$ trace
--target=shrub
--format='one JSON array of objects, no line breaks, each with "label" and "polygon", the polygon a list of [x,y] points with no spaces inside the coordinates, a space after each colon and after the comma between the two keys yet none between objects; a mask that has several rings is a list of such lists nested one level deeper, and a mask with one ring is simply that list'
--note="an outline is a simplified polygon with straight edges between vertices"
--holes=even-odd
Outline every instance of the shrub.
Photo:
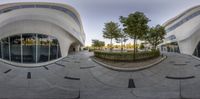
[{"label": "shrub", "polygon": [[148,59],[160,56],[160,52],[157,50],[154,50],[150,51],[140,52],[136,53],[136,57],[137,58],[133,59],[133,52],[110,52],[98,51],[94,51],[94,56],[100,58],[109,60],[118,61],[135,61]]},{"label": "shrub", "polygon": [[89,51],[89,52],[93,52],[95,50],[90,48]]},{"label": "shrub", "polygon": [[88,50],[89,48],[88,47],[84,47],[83,50]]}]

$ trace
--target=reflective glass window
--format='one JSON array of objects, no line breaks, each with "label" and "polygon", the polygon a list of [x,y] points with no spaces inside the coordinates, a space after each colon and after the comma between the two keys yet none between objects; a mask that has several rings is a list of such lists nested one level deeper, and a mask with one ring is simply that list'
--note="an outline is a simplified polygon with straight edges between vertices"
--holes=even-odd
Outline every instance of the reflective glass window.
[{"label": "reflective glass window", "polygon": [[38,60],[37,58],[38,62],[45,62],[49,60],[49,49],[50,51],[49,44],[49,39],[47,35],[44,35],[38,34],[38,39],[37,44],[38,42],[37,47],[37,52],[38,50],[37,56]]},{"label": "reflective glass window", "polygon": [[57,52],[58,50],[57,54],[57,58],[60,58],[61,56],[61,52],[59,44],[58,45],[57,49],[58,48]]},{"label": "reflective glass window", "polygon": [[11,36],[10,39],[10,47],[11,61],[20,62],[21,62],[21,35],[13,35],[15,36]]},{"label": "reflective glass window", "polygon": [[50,49],[50,60],[57,59],[58,55],[57,57],[58,50],[57,46],[58,48],[58,42],[56,38],[51,36],[49,37]]},{"label": "reflective glass window", "polygon": [[36,61],[36,34],[22,34],[22,44],[23,50],[22,48],[23,51],[23,55],[22,53],[23,57],[23,63],[35,63]]},{"label": "reflective glass window", "polygon": [[1,39],[0,44],[0,58],[14,62],[23,63],[38,63],[45,62],[56,59],[61,57],[61,53],[59,43],[57,39],[55,37],[41,34],[33,33],[23,33],[25,34],[15,35]]},{"label": "reflective glass window", "polygon": [[4,38],[3,40],[2,38],[2,42],[3,52],[3,59],[8,60],[10,60],[9,55],[9,38]]}]

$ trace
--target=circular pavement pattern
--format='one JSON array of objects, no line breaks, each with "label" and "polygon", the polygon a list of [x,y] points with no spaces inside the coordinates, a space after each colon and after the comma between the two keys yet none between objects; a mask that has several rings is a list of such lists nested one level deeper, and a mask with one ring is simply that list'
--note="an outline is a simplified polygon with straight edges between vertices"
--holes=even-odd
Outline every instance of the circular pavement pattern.
[{"label": "circular pavement pattern", "polygon": [[150,68],[143,70],[132,72],[123,72],[111,70],[100,65],[94,62],[89,58],[93,54],[88,52],[82,52],[82,56],[81,69],[81,99],[163,99],[167,99],[172,98],[176,99],[183,98],[200,98],[199,90],[200,84],[200,61],[195,59],[190,56],[174,53],[163,53],[169,57],[162,62]]},{"label": "circular pavement pattern", "polygon": [[200,99],[199,89],[200,85],[200,61],[195,59],[190,56],[180,54],[172,53],[163,53],[169,57],[162,62],[150,68],[138,71],[130,72],[123,72],[111,70],[100,65],[94,62],[90,58],[93,53],[85,52],[80,52],[78,53],[69,55],[69,56],[55,63],[46,66],[34,68],[25,68],[15,67],[2,62],[0,62],[0,98],[17,99],[15,98],[23,99],[49,99],[47,98],[56,99],[79,99],[77,98],[86,99],[170,99],[193,98]]}]

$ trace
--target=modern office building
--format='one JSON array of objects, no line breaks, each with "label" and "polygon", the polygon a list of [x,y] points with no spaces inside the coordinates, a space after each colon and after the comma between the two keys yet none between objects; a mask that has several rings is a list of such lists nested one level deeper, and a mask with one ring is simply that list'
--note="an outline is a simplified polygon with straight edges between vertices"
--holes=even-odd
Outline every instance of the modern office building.
[{"label": "modern office building", "polygon": [[166,38],[164,41],[165,42],[161,44],[160,47],[162,51],[175,52],[179,52],[184,54],[193,55],[200,57],[200,20],[200,6],[196,6],[187,10],[175,17],[166,22],[163,26],[165,27],[167,33]]},{"label": "modern office building", "polygon": [[85,39],[85,35],[83,29],[82,24],[79,13],[72,7],[68,5],[56,3],[36,2],[28,2],[24,3],[12,3],[0,5],[0,60],[17,66],[39,66],[51,63],[56,61],[68,55],[69,51],[79,51],[80,47],[84,45]]}]

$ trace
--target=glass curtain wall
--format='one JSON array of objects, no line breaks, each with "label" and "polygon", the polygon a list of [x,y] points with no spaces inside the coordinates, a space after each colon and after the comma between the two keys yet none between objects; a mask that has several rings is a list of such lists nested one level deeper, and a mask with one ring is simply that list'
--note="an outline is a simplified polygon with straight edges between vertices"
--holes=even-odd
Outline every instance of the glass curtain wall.
[{"label": "glass curtain wall", "polygon": [[36,63],[36,34],[22,34],[22,49],[23,55],[22,53],[23,59],[23,63]]},{"label": "glass curtain wall", "polygon": [[38,43],[37,47],[38,51],[37,55],[38,59],[38,62],[44,62],[49,60],[49,37],[46,35],[44,35],[38,34]]},{"label": "glass curtain wall", "polygon": [[199,42],[194,51],[193,55],[198,56],[196,57],[200,57],[200,42]]},{"label": "glass curtain wall", "polygon": [[49,36],[50,48],[50,60],[53,60],[58,58],[61,57],[60,51],[59,47],[60,48],[58,41],[55,37],[51,36]]},{"label": "glass curtain wall", "polygon": [[10,47],[11,61],[17,62],[21,62],[21,35],[13,35],[15,36],[11,36],[10,39]]},{"label": "glass curtain wall", "polygon": [[10,54],[9,56],[10,51],[9,46],[9,38],[6,38],[2,39],[2,46],[3,56],[2,54],[3,57],[2,58],[6,60],[10,60],[10,56],[9,58]]},{"label": "glass curtain wall", "polygon": [[38,63],[45,62],[49,61],[54,60],[61,57],[61,55],[59,43],[57,39],[55,37],[41,34],[31,33],[27,33],[25,34],[15,35],[1,39],[0,42],[0,58],[11,61],[21,63]]}]

